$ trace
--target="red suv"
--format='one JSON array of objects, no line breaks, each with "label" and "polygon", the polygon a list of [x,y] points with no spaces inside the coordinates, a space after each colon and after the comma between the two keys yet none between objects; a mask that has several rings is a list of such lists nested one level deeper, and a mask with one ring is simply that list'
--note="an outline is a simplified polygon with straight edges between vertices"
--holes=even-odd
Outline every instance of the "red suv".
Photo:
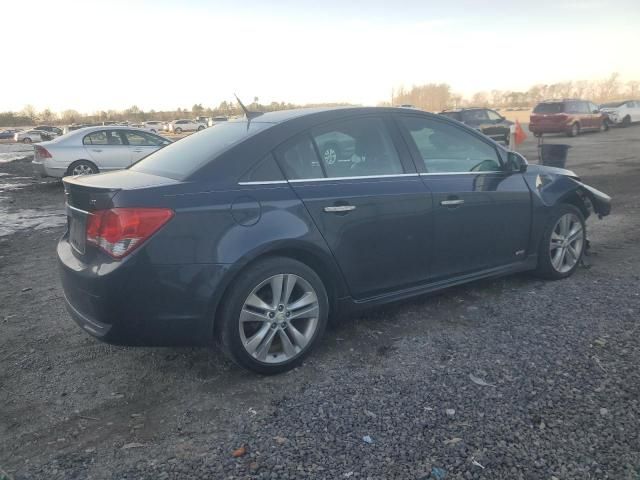
[{"label": "red suv", "polygon": [[536,136],[541,136],[545,133],[565,133],[569,136],[574,137],[585,131],[608,131],[607,115],[601,112],[596,105],[588,101],[571,99],[569,100],[554,100],[541,102],[535,107],[530,117],[529,130]]}]

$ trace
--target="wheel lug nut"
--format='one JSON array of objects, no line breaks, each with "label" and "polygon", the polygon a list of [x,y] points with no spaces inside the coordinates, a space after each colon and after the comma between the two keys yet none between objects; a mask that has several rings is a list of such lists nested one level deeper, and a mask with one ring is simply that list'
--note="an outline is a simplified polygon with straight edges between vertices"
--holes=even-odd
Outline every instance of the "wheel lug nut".
[{"label": "wheel lug nut", "polygon": [[290,317],[291,313],[292,312],[287,311],[286,313],[286,317]]},{"label": "wheel lug nut", "polygon": [[274,312],[269,312],[268,316],[270,317],[268,318],[274,318],[275,314]]},{"label": "wheel lug nut", "polygon": [[287,323],[283,322],[280,324],[281,328],[286,328],[286,324]]},{"label": "wheel lug nut", "polygon": [[283,305],[279,305],[278,308],[279,311],[283,311],[284,307]]},{"label": "wheel lug nut", "polygon": [[274,322],[271,324],[271,328],[275,329],[277,327],[277,323],[275,322]]}]

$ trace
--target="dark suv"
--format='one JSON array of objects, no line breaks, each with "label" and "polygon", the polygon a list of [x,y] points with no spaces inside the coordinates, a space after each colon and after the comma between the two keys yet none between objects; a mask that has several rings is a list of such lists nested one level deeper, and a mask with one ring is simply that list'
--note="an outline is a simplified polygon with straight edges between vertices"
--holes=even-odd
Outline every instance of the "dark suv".
[{"label": "dark suv", "polygon": [[601,111],[596,105],[589,101],[574,99],[567,99],[563,100],[552,100],[539,103],[534,109],[530,117],[529,129],[534,135],[539,137],[546,133],[564,133],[571,137],[574,137],[585,131],[606,131],[609,127],[607,115]]},{"label": "dark suv", "polygon": [[513,122],[509,121],[493,110],[485,108],[469,108],[465,109],[459,109],[445,110],[440,114],[459,121],[481,132],[496,141],[502,141],[508,145],[510,134],[510,128]]}]

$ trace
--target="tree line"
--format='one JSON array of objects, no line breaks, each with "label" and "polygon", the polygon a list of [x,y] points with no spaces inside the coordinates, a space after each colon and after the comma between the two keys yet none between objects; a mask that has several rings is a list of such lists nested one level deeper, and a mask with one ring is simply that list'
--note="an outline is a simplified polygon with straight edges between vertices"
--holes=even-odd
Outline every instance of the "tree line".
[{"label": "tree line", "polygon": [[[227,117],[242,115],[243,111],[237,102],[229,101],[221,101],[217,107],[205,107],[201,104],[195,104],[190,108],[178,108],[174,110],[162,111],[151,110],[145,111],[135,105],[122,111],[114,110],[99,111],[89,114],[84,114],[71,109],[56,113],[48,109],[38,112],[33,106],[27,105],[21,112],[0,112],[0,127],[32,125],[37,124],[60,125],[95,123],[101,123],[107,121],[126,121],[137,123],[153,120],[162,121],[170,121],[183,118],[226,116]],[[298,104],[283,102],[272,102],[268,104],[260,104],[258,98],[254,96],[254,101],[246,106],[250,111],[268,112],[272,111],[308,107],[324,107],[345,106],[350,105],[346,103]]]},{"label": "tree line", "polygon": [[400,87],[393,90],[391,102],[385,104],[397,105],[408,104],[425,110],[435,112],[450,108],[470,107],[517,108],[528,108],[545,99],[582,98],[599,104],[617,100],[632,99],[640,99],[640,81],[635,80],[624,82],[620,80],[619,74],[615,73],[602,80],[591,80],[569,81],[551,84],[535,84],[526,91],[493,90],[477,92],[469,98],[464,98],[460,95],[453,92],[449,84],[437,84],[433,83],[415,86],[410,88]]},{"label": "tree line", "polygon": [[[584,80],[563,82],[552,84],[537,84],[524,91],[496,90],[476,92],[469,99],[453,92],[451,86],[445,83],[431,83],[413,86],[409,88],[401,86],[393,89],[390,102],[380,102],[380,106],[409,104],[427,111],[437,112],[449,108],[467,107],[471,106],[501,108],[528,108],[545,99],[572,98],[583,98],[598,103],[627,99],[640,99],[640,81],[621,81],[619,74],[613,73],[606,79],[588,81]],[[236,101],[221,101],[216,107],[206,107],[201,104],[195,104],[190,108],[179,108],[167,111],[143,110],[134,105],[126,110],[104,110],[85,115],[72,109],[57,113],[47,109],[38,112],[33,106],[27,105],[21,112],[0,112],[0,127],[40,124],[65,125],[76,123],[100,123],[106,121],[128,121],[136,123],[150,120],[169,121],[182,118],[225,116],[229,117],[243,114],[242,110]],[[258,97],[254,97],[253,102],[247,105],[249,110],[265,112],[304,107],[325,107],[350,105],[345,103],[330,103],[301,105],[283,102],[260,103]]]}]

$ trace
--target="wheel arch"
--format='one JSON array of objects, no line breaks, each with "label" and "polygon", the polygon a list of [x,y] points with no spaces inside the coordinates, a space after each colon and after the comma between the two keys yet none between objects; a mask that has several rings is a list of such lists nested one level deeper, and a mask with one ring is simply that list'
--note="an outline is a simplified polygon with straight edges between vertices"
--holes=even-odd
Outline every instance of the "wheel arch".
[{"label": "wheel arch", "polygon": [[216,318],[230,289],[239,277],[256,263],[270,257],[286,257],[301,262],[310,268],[320,277],[326,290],[329,302],[329,316],[336,314],[338,310],[339,300],[348,295],[346,285],[334,258],[328,253],[316,247],[297,242],[289,242],[282,244],[278,243],[261,248],[243,257],[228,274],[218,289],[218,293],[212,297],[208,311],[208,315],[212,324],[211,330],[214,339],[218,337],[220,323]]}]

